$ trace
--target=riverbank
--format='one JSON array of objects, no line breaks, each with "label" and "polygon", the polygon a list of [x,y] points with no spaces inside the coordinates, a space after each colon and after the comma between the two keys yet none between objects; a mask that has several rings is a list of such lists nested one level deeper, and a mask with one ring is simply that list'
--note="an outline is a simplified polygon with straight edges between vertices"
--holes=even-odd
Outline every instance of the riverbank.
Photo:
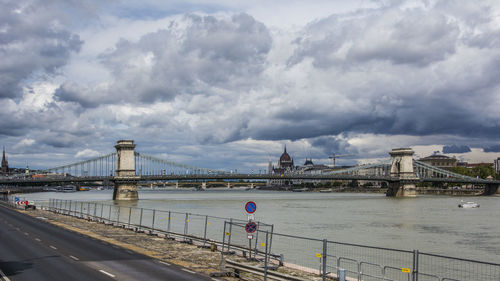
[{"label": "riverbank", "polygon": [[[41,219],[47,222],[68,230],[91,237],[122,248],[142,254],[161,261],[181,266],[193,271],[208,275],[220,272],[221,253],[207,248],[198,246],[184,242],[184,239],[169,237],[161,233],[152,233],[148,231],[138,231],[111,224],[106,224],[61,214],[58,214],[44,210],[21,210],[17,209],[20,213]],[[289,275],[294,276],[298,279],[309,280],[321,280],[321,277],[314,273],[309,273],[283,266],[277,268],[276,272]],[[260,262],[250,261],[241,255],[229,255],[225,254],[225,258],[227,258],[238,263],[256,267],[261,266]],[[213,280],[264,280],[261,276],[249,273],[241,272],[241,278],[229,277],[219,277]]]}]

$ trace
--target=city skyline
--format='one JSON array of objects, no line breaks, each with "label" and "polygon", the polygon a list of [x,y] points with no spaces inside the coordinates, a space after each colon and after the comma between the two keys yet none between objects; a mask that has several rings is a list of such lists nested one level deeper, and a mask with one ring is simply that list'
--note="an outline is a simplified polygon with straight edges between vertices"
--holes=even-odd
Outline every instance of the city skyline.
[{"label": "city skyline", "polygon": [[500,47],[500,4],[493,1],[466,2],[455,1],[272,1],[247,3],[243,1],[146,1],[139,4],[132,1],[35,1],[6,1],[0,15],[0,47],[2,51],[0,89],[0,144],[6,147],[10,167],[24,167],[27,160],[34,168],[49,167],[109,153],[118,139],[133,139],[137,144],[137,150],[177,162],[215,169],[265,169],[269,160],[276,162],[285,145],[295,160],[312,158],[319,163],[327,164],[332,154],[355,154],[351,159],[338,160],[340,164],[370,163],[389,158],[388,153],[394,147],[412,147],[420,158],[439,151],[469,162],[490,162],[500,156]]}]

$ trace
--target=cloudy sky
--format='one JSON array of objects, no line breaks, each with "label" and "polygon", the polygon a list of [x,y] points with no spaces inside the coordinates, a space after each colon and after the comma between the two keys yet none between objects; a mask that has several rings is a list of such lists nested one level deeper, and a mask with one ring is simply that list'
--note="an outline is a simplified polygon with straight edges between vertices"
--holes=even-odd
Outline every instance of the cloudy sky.
[{"label": "cloudy sky", "polygon": [[344,164],[375,162],[388,158],[388,152],[394,147],[413,147],[420,157],[438,151],[470,162],[491,161],[500,155],[500,5],[498,1],[433,0],[411,1],[269,0],[265,1],[205,0],[172,1],[156,0],[137,1],[125,0],[78,1],[74,0],[0,0],[0,144],[6,148],[11,166],[50,167],[74,162],[110,152],[118,139],[134,139],[138,151],[182,163],[214,169],[264,170],[268,160],[276,161],[285,146],[296,162],[301,164],[307,156],[317,163],[327,163],[331,153],[355,155],[338,162]]}]

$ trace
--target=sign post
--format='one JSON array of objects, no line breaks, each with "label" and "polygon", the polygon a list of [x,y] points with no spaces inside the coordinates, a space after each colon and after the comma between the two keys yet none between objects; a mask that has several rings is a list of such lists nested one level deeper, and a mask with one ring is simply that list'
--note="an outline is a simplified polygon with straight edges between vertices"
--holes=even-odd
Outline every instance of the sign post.
[{"label": "sign post", "polygon": [[249,243],[249,259],[251,259],[251,251],[252,253],[251,241],[253,238],[253,233],[257,231],[257,225],[254,221],[255,217],[254,214],[256,211],[257,207],[256,203],[252,201],[248,201],[245,205],[245,208],[244,208],[247,213],[248,217],[248,222],[245,226],[245,231],[247,232],[247,236]]}]

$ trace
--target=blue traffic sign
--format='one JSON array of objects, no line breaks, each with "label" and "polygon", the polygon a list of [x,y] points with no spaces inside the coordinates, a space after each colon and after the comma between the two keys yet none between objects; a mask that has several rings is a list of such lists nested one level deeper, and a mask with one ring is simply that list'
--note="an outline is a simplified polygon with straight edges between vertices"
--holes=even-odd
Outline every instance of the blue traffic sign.
[{"label": "blue traffic sign", "polygon": [[245,229],[247,233],[254,233],[257,229],[257,224],[254,222],[249,222],[245,225]]},{"label": "blue traffic sign", "polygon": [[257,207],[255,202],[251,201],[250,201],[245,204],[245,211],[250,214],[253,214],[256,210]]}]

